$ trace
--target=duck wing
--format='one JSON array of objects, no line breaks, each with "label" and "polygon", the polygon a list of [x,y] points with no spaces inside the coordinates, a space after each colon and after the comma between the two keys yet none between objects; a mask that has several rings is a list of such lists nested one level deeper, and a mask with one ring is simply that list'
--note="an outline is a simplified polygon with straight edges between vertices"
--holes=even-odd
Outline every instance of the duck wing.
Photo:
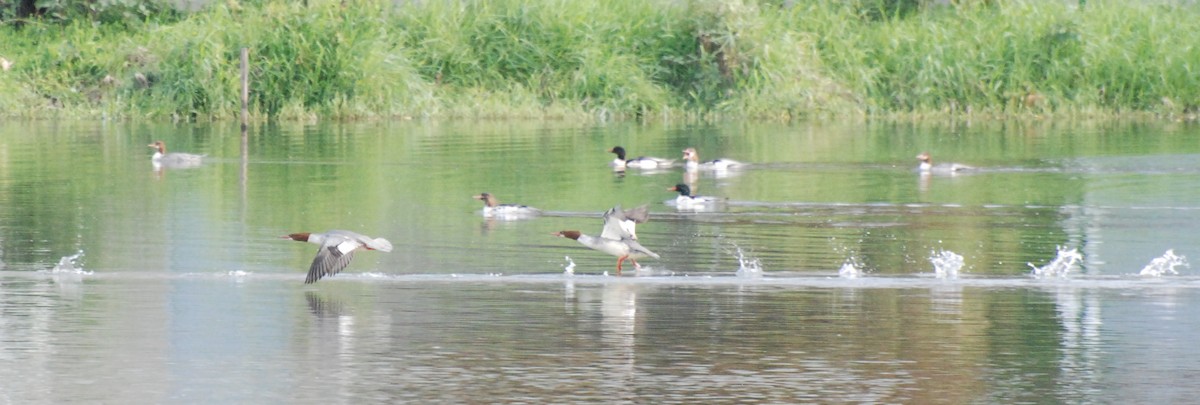
[{"label": "duck wing", "polygon": [[618,240],[627,238],[632,239],[636,239],[636,223],[645,222],[648,218],[648,213],[645,206],[639,207],[629,211],[623,211],[619,205],[605,211],[604,218],[604,225],[600,237],[610,239],[614,239]]},{"label": "duck wing", "polygon": [[315,282],[323,277],[335,275],[344,269],[351,263],[355,249],[345,251],[345,243],[325,243],[319,250],[311,265],[306,279],[305,284],[310,284]]}]

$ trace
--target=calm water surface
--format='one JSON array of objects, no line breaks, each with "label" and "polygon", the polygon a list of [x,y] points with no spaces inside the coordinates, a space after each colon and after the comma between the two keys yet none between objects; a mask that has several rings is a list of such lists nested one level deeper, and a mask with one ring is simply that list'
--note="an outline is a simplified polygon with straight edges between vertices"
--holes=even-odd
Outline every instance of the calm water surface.
[{"label": "calm water surface", "polygon": [[[731,125],[714,126],[410,123],[268,126],[252,130],[244,146],[238,131],[225,126],[0,122],[0,403],[62,402],[115,403],[409,402],[478,403],[786,403],[809,402],[967,403],[1187,403],[1199,396],[1200,351],[1194,348],[1200,335],[1200,276],[1185,261],[1200,251],[1200,127],[1173,124]],[[567,228],[598,234],[601,212],[614,205],[649,205],[652,220],[637,229],[642,243],[663,256],[615,277],[615,259],[550,234]],[[279,239],[284,233],[346,228],[393,241],[394,252],[362,252],[344,273],[309,286],[302,283],[316,246]],[[611,171],[607,150],[617,144],[637,154],[678,158],[683,147],[696,146],[702,158],[731,158],[752,164],[729,172]],[[473,195],[481,192],[543,209],[547,215],[523,220],[485,220]],[[160,138],[171,150],[208,154],[201,168],[154,169],[147,144]],[[667,188],[682,181],[699,193],[730,199],[714,209],[678,211]],[[939,161],[972,164],[981,169],[960,175],[918,175],[914,156],[926,149]],[[82,251],[73,264],[58,262]]]}]

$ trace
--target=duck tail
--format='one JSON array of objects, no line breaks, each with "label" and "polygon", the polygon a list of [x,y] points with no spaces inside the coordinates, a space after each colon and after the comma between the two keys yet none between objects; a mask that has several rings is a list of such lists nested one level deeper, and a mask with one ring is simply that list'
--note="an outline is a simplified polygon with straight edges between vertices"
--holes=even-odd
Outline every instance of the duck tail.
[{"label": "duck tail", "polygon": [[368,245],[369,248],[380,251],[385,252],[391,252],[393,249],[393,245],[387,240],[383,238],[374,238]]}]

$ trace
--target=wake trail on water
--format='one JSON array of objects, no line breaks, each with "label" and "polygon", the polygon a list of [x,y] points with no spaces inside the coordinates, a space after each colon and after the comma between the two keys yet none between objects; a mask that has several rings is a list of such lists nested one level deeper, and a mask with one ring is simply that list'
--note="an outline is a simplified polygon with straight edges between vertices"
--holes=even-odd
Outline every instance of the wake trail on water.
[{"label": "wake trail on water", "polygon": [[[345,282],[366,283],[485,282],[514,283],[555,283],[565,281],[588,283],[751,285],[764,286],[830,288],[911,288],[943,286],[951,284],[989,288],[1036,287],[1119,288],[1200,288],[1200,276],[1179,274],[1179,268],[1189,267],[1186,257],[1169,248],[1162,256],[1153,259],[1138,272],[1118,275],[1097,275],[1079,274],[1084,257],[1077,249],[1059,246],[1054,257],[1041,266],[1028,263],[1032,271],[1024,275],[993,276],[960,274],[966,263],[963,256],[948,250],[932,250],[928,259],[933,267],[932,278],[929,273],[868,275],[859,257],[851,252],[837,271],[800,273],[784,271],[766,272],[759,257],[736,244],[731,244],[730,254],[737,262],[737,268],[727,272],[698,271],[692,272],[660,268],[621,277],[610,276],[607,272],[596,274],[575,274],[575,261],[567,255],[556,273],[440,273],[410,274],[375,271],[343,273],[321,282],[325,284]],[[135,282],[141,280],[177,280],[282,283],[295,283],[299,289],[303,287],[301,274],[236,270],[206,272],[88,271],[77,265],[84,252],[80,251],[73,255],[64,256],[50,271],[0,271],[0,280],[16,278],[35,278],[67,274],[93,279]]]}]

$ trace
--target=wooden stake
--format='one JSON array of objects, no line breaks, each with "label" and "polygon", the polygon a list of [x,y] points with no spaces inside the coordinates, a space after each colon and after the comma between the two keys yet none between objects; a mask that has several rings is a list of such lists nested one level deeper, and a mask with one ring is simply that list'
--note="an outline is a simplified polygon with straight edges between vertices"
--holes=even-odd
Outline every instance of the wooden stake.
[{"label": "wooden stake", "polygon": [[243,47],[241,50],[241,82],[242,86],[241,101],[241,128],[244,134],[248,127],[248,107],[249,83],[248,75],[249,73],[248,48]]}]

